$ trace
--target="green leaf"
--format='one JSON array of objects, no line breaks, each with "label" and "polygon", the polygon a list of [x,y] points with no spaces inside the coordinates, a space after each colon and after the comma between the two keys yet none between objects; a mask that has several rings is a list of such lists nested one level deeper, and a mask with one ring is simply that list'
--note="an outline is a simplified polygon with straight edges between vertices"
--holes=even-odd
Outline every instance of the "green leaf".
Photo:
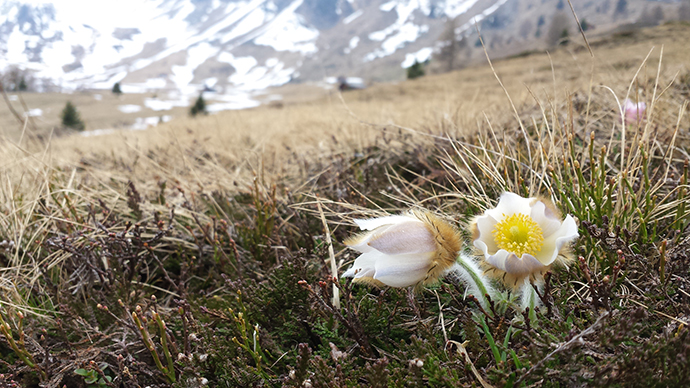
[{"label": "green leaf", "polygon": [[81,376],[85,376],[89,375],[89,371],[85,369],[81,368],[74,370],[74,373]]},{"label": "green leaf", "polygon": [[522,368],[522,364],[516,354],[514,350],[510,349],[510,351],[514,364],[516,368],[520,369]]},{"label": "green leaf", "polygon": [[483,330],[485,334],[491,350],[497,363],[498,363],[502,360],[501,355],[496,345],[492,335],[486,322],[483,316],[480,316],[480,323]]}]

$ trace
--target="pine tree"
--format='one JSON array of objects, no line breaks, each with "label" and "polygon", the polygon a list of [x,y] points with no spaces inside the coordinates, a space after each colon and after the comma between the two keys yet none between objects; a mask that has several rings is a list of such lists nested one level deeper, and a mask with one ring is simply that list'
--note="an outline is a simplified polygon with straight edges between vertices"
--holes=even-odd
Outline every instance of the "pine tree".
[{"label": "pine tree", "polygon": [[190,110],[190,114],[191,116],[195,116],[198,114],[207,114],[206,105],[205,101],[203,98],[203,94],[200,94],[195,103],[191,108]]},{"label": "pine tree", "polygon": [[567,28],[565,28],[561,33],[561,35],[559,41],[559,45],[567,45],[569,42],[569,32]]},{"label": "pine tree", "polygon": [[414,79],[425,75],[423,64],[417,61],[415,61],[415,63],[409,67],[407,69],[407,78],[410,79]]},{"label": "pine tree", "polygon": [[85,125],[80,116],[75,106],[69,101],[68,101],[65,106],[61,113],[62,125],[67,128],[70,128],[78,130],[84,130]]},{"label": "pine tree", "polygon": [[112,93],[117,95],[121,95],[122,93],[122,91],[119,82],[116,82],[113,87],[112,89]]},{"label": "pine tree", "polygon": [[22,79],[21,77],[17,90],[18,88],[18,91],[26,91],[28,87],[24,77],[22,75]]},{"label": "pine tree", "polygon": [[583,19],[580,25],[581,25],[582,31],[587,31],[589,30],[591,26],[590,25],[587,21],[586,19]]}]

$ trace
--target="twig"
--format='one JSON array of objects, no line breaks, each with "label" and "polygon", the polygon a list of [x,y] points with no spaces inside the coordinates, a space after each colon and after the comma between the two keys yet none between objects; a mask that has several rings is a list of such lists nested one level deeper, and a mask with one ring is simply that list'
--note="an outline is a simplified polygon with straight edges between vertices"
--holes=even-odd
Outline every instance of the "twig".
[{"label": "twig", "polygon": [[567,342],[561,344],[554,350],[533,366],[517,380],[515,382],[513,386],[518,386],[531,374],[539,368],[547,361],[556,355],[571,348],[572,347],[583,342],[583,337],[592,334],[601,325],[602,321],[610,315],[610,312],[605,312],[588,328],[584,330]]},{"label": "twig", "polygon": [[18,98],[24,110],[25,120],[29,121],[28,122],[31,126],[35,132],[37,128],[33,118],[29,113],[30,110],[28,106],[24,100],[21,94],[22,93],[17,93]]},{"label": "twig", "polygon": [[464,343],[460,343],[456,341],[447,341],[447,343],[451,343],[455,344],[458,348],[459,352],[464,356],[466,364],[469,364],[472,371],[475,376],[483,388],[493,388],[493,386],[486,382],[482,377],[472,362],[465,348],[466,344],[470,341],[465,341]]},{"label": "twig", "polygon": [[22,126],[25,126],[28,121],[28,116],[26,121],[13,107],[1,82],[0,83],[0,94],[2,94],[8,108],[12,114],[16,119]]}]

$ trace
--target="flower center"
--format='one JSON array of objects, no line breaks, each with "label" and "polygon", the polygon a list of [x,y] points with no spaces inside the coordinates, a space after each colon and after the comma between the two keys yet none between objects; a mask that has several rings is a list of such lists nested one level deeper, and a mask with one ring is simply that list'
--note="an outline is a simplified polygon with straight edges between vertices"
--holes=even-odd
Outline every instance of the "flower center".
[{"label": "flower center", "polygon": [[501,222],[497,223],[492,233],[494,237],[495,242],[499,248],[515,254],[519,257],[526,253],[532,255],[540,251],[543,245],[543,232],[539,225],[529,216],[524,214],[517,213],[506,217]]}]

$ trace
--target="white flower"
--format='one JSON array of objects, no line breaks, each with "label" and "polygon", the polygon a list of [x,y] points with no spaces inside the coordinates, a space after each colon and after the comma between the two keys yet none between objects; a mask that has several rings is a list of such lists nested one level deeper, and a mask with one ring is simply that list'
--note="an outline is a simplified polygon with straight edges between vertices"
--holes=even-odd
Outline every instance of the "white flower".
[{"label": "white flower", "polygon": [[342,276],[353,277],[355,282],[363,282],[378,286],[405,287],[436,282],[444,271],[454,264],[460,248],[460,238],[455,228],[446,222],[428,212],[415,211],[408,214],[391,216],[365,220],[355,220],[359,228],[368,232],[352,237],[345,241],[346,245],[362,253]]},{"label": "white flower", "polygon": [[486,210],[483,215],[476,218],[473,223],[473,245],[483,253],[485,263],[489,269],[511,286],[518,286],[529,277],[537,280],[558,259],[564,263],[570,258],[564,252],[568,244],[579,236],[576,223],[572,216],[568,215],[562,220],[556,209],[548,202],[535,198],[525,198],[513,193],[507,192],[502,194],[496,208]]}]

